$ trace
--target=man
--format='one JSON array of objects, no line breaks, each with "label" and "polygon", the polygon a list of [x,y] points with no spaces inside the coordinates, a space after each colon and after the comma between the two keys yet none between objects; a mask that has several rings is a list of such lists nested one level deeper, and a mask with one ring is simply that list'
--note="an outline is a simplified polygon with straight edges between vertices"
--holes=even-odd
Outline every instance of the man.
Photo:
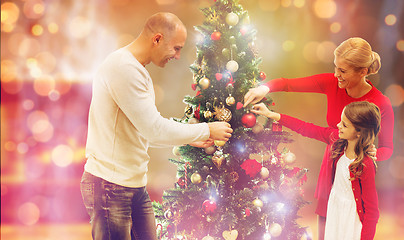
[{"label": "man", "polygon": [[196,146],[206,146],[214,140],[227,141],[231,136],[232,130],[228,123],[222,122],[191,124],[184,124],[163,118],[156,109],[153,83],[145,66],[151,62],[163,68],[170,59],[180,59],[180,52],[184,45],[187,36],[187,32],[185,27],[178,17],[170,13],[157,13],[148,19],[141,33],[133,42],[109,55],[100,67],[93,81],[93,94],[90,108],[86,154],[87,160],[81,184],[81,189],[84,202],[91,219],[93,239],[139,239],[143,240],[156,239],[155,219],[149,196],[145,188],[147,179],[146,175],[149,158],[147,152],[149,145],[172,146],[198,142]]}]

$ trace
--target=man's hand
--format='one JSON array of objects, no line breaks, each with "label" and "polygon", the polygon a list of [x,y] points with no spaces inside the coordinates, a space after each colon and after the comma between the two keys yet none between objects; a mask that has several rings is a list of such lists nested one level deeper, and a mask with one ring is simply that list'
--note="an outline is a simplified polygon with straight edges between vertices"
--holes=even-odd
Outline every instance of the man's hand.
[{"label": "man's hand", "polygon": [[244,103],[243,107],[247,107],[248,104],[254,104],[262,100],[269,91],[270,91],[268,87],[263,85],[258,87],[250,89],[244,97]]},{"label": "man's hand", "polygon": [[204,141],[199,141],[191,143],[189,145],[200,148],[206,148],[212,146],[214,144],[214,140],[210,138],[208,140]]},{"label": "man's hand", "polygon": [[210,122],[208,124],[210,132],[210,139],[215,140],[228,141],[231,136],[231,134],[233,131],[230,124],[226,122]]}]

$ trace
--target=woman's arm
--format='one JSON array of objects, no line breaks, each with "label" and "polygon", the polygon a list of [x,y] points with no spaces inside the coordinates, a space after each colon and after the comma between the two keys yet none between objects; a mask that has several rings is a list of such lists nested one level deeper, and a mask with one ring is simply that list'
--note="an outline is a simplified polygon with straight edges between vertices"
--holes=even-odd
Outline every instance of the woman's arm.
[{"label": "woman's arm", "polygon": [[393,142],[394,120],[394,115],[392,107],[389,100],[385,96],[385,101],[383,105],[380,107],[381,113],[381,126],[380,131],[378,137],[378,147],[376,157],[377,157],[376,161],[382,161],[386,160],[390,158],[393,152]]},{"label": "woman's arm", "polygon": [[332,86],[331,82],[336,80],[333,73],[325,73],[299,78],[280,78],[271,80],[264,84],[258,87],[250,89],[247,93],[244,98],[244,107],[251,103],[254,104],[260,101],[270,92],[277,92],[281,91],[290,92],[302,92],[325,93],[328,86]]}]

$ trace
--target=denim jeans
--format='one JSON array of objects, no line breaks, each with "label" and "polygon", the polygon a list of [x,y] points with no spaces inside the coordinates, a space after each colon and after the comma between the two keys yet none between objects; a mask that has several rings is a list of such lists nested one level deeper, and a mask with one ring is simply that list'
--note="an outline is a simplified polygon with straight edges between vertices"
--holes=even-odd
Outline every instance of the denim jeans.
[{"label": "denim jeans", "polygon": [[145,187],[135,188],[131,188],[122,186],[108,182],[87,172],[84,171],[81,182],[81,192],[85,206],[89,215],[92,228],[92,236],[94,240],[157,240],[156,227],[154,214],[150,198]]}]

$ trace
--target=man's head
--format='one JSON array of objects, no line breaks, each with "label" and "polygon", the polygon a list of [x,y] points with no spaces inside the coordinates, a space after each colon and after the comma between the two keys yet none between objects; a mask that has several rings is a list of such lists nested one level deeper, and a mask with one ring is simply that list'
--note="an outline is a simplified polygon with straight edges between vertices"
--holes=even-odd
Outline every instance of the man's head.
[{"label": "man's head", "polygon": [[172,59],[180,59],[180,52],[184,45],[187,37],[187,32],[185,26],[177,16],[171,13],[164,12],[160,12],[153,15],[147,20],[143,30],[141,34],[150,44],[150,61],[156,65],[162,67],[164,67],[167,62]]}]

